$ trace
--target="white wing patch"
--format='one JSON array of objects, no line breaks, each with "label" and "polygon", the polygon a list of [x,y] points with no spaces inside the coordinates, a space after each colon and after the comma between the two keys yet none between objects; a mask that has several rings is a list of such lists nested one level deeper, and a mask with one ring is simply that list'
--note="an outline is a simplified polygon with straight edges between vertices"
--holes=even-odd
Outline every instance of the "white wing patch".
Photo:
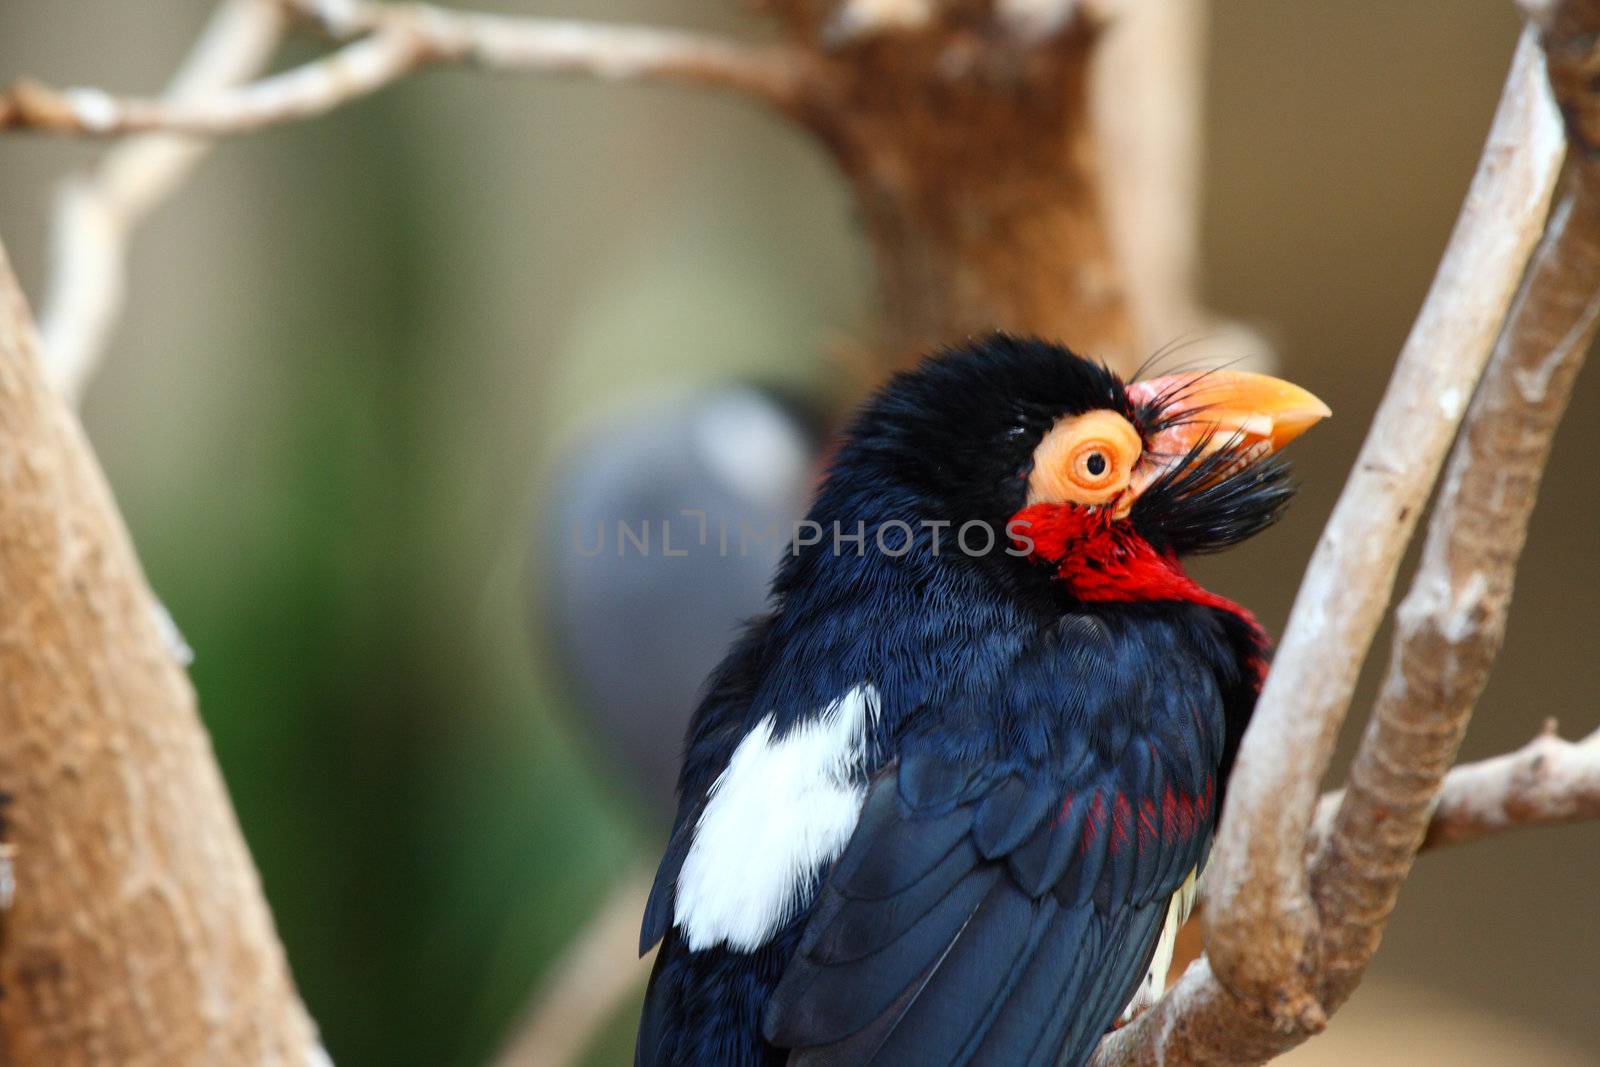
[{"label": "white wing patch", "polygon": [[1167,916],[1148,970],[1134,996],[1121,1015],[1121,1021],[1125,1022],[1151,1007],[1166,989],[1167,978],[1175,950],[1177,934],[1191,913],[1198,891],[1198,870],[1191,872],[1185,881],[1170,899]]},{"label": "white wing patch", "polygon": [[677,881],[674,915],[690,949],[700,951],[724,942],[732,949],[750,952],[765,943],[802,903],[800,896],[819,867],[838,858],[854,829],[866,794],[859,772],[865,761],[867,730],[879,713],[879,693],[866,683],[851,689],[812,719],[774,740],[772,715],[765,718],[740,742],[727,767],[712,786]]}]

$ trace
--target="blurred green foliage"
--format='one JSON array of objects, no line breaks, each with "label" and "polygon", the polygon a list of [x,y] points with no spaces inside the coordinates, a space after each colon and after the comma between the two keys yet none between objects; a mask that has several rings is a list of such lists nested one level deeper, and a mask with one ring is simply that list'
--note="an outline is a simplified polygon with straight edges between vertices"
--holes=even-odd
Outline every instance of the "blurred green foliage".
[{"label": "blurred green foliage", "polygon": [[[374,136],[372,122],[311,135],[340,143],[299,228],[316,235],[316,264],[283,299],[296,313],[261,331],[255,358],[277,365],[276,417],[222,447],[235,476],[169,488],[151,513],[136,494],[126,497],[151,579],[199,652],[191,672],[300,986],[338,1063],[437,1064],[481,1062],[553,953],[637,844],[632,822],[558,726],[557,691],[527,655],[521,575],[505,566],[485,590],[439,580],[453,546],[430,535],[441,523],[431,509],[438,479],[474,477],[437,464],[428,370],[447,357],[427,342],[431,262],[425,243],[426,190],[403,179],[371,184],[370,175],[415,173],[407,139]],[[200,549],[192,525],[196,513],[227,516],[241,541],[237,552]]]}]

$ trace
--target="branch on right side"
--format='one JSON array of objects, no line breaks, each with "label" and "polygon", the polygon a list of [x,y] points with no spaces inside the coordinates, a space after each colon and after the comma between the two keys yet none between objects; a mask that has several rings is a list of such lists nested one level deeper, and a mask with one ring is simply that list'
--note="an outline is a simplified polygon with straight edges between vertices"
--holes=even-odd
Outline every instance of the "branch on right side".
[{"label": "branch on right side", "polygon": [[[1543,6],[1539,37],[1577,158],[1525,274],[1530,211],[1544,212],[1539,181],[1530,181],[1523,201],[1503,199],[1518,178],[1553,175],[1561,147],[1547,144],[1549,99],[1540,46],[1525,34],[1485,155],[1452,242],[1341,502],[1319,546],[1234,776],[1208,884],[1207,953],[1150,1013],[1104,1042],[1095,1064],[1255,1065],[1317,1033],[1359,982],[1430,823],[1434,803],[1500,642],[1518,556],[1553,435],[1600,317],[1600,171],[1588,130],[1599,127],[1589,82],[1600,32],[1600,3],[1592,1]],[[1500,332],[1448,469],[1415,585],[1399,611],[1394,660],[1338,813],[1309,869],[1304,865],[1320,781],[1360,665],[1391,588],[1398,560],[1478,365],[1484,328]],[[1509,267],[1523,277],[1509,310],[1503,283]]]},{"label": "branch on right side", "polygon": [[1516,752],[1454,768],[1446,778],[1421,847],[1427,849],[1468,842],[1513,828],[1600,819],[1600,728],[1579,742],[1568,742],[1556,736],[1553,719],[1542,734]]},{"label": "branch on right side", "polygon": [[1600,124],[1600,96],[1586,74],[1599,56],[1600,4],[1592,1],[1548,7],[1540,23],[1550,77],[1573,147],[1562,193],[1490,361],[1448,466],[1412,588],[1398,609],[1391,661],[1331,830],[1312,860],[1312,888],[1322,922],[1323,1002],[1331,1008],[1349,997],[1382,936],[1383,927],[1433,818],[1433,807],[1503,640],[1518,561],[1554,436],[1600,320],[1600,164],[1587,130]]},{"label": "branch on right side", "polygon": [[1387,610],[1404,548],[1415,528],[1543,230],[1565,147],[1537,39],[1531,29],[1523,36],[1477,171],[1443,259],[1344,490],[1313,555],[1232,776],[1207,882],[1206,945],[1210,962],[1237,1003],[1220,1002],[1218,1010],[1246,1015],[1270,1033],[1289,1033],[1302,1040],[1326,1024],[1315,975],[1320,919],[1308,885],[1304,848],[1316,803],[1368,649]]},{"label": "branch on right side", "polygon": [[[1516,829],[1600,819],[1600,728],[1578,742],[1559,738],[1556,719],[1549,719],[1538,736],[1514,752],[1451,768],[1441,784],[1419,850],[1423,851],[1470,842]],[[1332,830],[1346,792],[1341,790],[1325,795],[1319,805],[1311,839],[1311,853],[1320,853]]]}]

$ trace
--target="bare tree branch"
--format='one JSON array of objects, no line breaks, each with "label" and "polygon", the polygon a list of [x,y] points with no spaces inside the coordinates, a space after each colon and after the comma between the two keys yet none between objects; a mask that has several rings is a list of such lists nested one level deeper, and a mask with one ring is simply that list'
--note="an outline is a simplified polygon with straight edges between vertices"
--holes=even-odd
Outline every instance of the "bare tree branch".
[{"label": "bare tree branch", "polygon": [[[1331,832],[1311,864],[1312,891],[1321,916],[1322,1002],[1331,1010],[1350,995],[1377,946],[1414,856],[1429,828],[1434,798],[1453,761],[1504,635],[1516,569],[1554,436],[1600,319],[1600,168],[1588,150],[1573,151],[1566,185],[1491,358],[1446,472],[1417,575],[1398,611],[1391,662],[1349,777],[1346,793]],[[1588,45],[1575,57],[1568,38],[1544,37],[1551,77],[1569,121],[1596,93],[1571,96],[1572,79],[1561,74],[1593,51],[1599,20],[1581,28]],[[1600,17],[1600,3],[1587,8]]]},{"label": "bare tree branch", "polygon": [[[173,193],[211,150],[209,142],[150,134],[113,147],[88,173],[67,178],[59,191],[51,233],[49,278],[39,322],[46,369],[52,382],[72,404],[78,401],[96,368],[121,311],[125,293],[126,246],[132,229],[158,204]],[[168,87],[167,99],[192,101],[258,74],[269,61],[285,26],[279,0],[223,0]]]},{"label": "bare tree branch", "polygon": [[1479,166],[1444,257],[1347,484],[1313,555],[1232,777],[1208,881],[1207,950],[1226,987],[1279,1028],[1303,1034],[1319,1030],[1326,1020],[1305,968],[1318,928],[1304,863],[1304,844],[1326,770],[1365,655],[1387,606],[1400,560],[1542,229],[1564,151],[1564,137],[1551,100],[1538,41],[1530,30],[1521,41]]},{"label": "bare tree branch", "polygon": [[[763,50],[672,31],[471,14],[433,7],[320,0],[224,0],[162,99],[119,98],[95,89],[55,90],[26,80],[0,96],[0,127],[111,136],[158,129],[114,148],[88,175],[71,177],[61,185],[51,237],[51,270],[40,323],[49,377],[75,403],[97,368],[124,301],[126,244],[133,227],[184,180],[211,149],[211,137],[314,116],[372,92],[425,65],[461,61],[493,70],[590,73],[601,77],[673,79],[739,88],[784,107],[792,106],[801,85],[793,55],[785,50]],[[268,64],[282,34],[286,13],[351,43],[331,55],[276,77],[245,84]]]},{"label": "bare tree branch", "polygon": [[1544,733],[1517,752],[1455,768],[1446,777],[1421,847],[1428,849],[1469,842],[1513,828],[1600,819],[1600,728],[1578,743],[1559,739],[1552,719]]},{"label": "bare tree branch", "polygon": [[[1378,578],[1386,596],[1404,537],[1375,553],[1370,543],[1386,540],[1385,526],[1407,531],[1408,512],[1423,501],[1388,460],[1418,457],[1419,422],[1455,419],[1448,393],[1477,355],[1478,330],[1451,338],[1442,319],[1490,308],[1504,314],[1503,273],[1520,266],[1515,244],[1537,220],[1550,156],[1545,80],[1531,29],[1523,40],[1486,153],[1451,244],[1363,453],[1300,593],[1290,631],[1308,613],[1318,644],[1285,645],[1262,700],[1266,710],[1311,716],[1309,727],[1271,719],[1248,733],[1220,834],[1225,853],[1208,873],[1207,953],[1145,1018],[1106,1040],[1097,1064],[1249,1064],[1261,1062],[1316,1033],[1359,982],[1434,812],[1432,806],[1500,641],[1514,572],[1550,443],[1600,314],[1600,201],[1588,158],[1576,163],[1499,337],[1450,465],[1414,589],[1400,609],[1394,660],[1337,814],[1307,874],[1304,857],[1314,811],[1299,809],[1299,793],[1316,786],[1382,603],[1371,604],[1368,583]],[[1600,21],[1586,21],[1564,39],[1546,35],[1554,76],[1565,63],[1589,63]],[[1362,503],[1383,526],[1355,520],[1346,510],[1368,466],[1377,467]],[[1542,812],[1586,811],[1586,800],[1545,795]],[[1487,807],[1504,821],[1515,793],[1509,784]],[[1411,377],[1408,359],[1435,363],[1435,381]],[[1296,680],[1298,703],[1283,694],[1269,704],[1275,680]],[[1386,439],[1386,418],[1402,413],[1409,435]],[[1435,346],[1447,339],[1462,354],[1455,368]],[[1563,784],[1588,789],[1583,760]],[[1489,287],[1482,293],[1463,280],[1475,265]],[[1561,104],[1575,133],[1577,100],[1564,94]],[[1457,782],[1487,787],[1494,777],[1467,772]],[[1317,569],[1332,559],[1344,565],[1317,585]],[[1506,236],[1484,247],[1483,228],[1499,228]],[[1526,136],[1520,147],[1503,139],[1520,128]],[[1340,545],[1339,537],[1367,538],[1368,545]],[[1419,401],[1442,408],[1437,416],[1416,409]]]},{"label": "bare tree branch", "polygon": [[734,89],[787,109],[796,106],[806,64],[792,49],[747,46],[713,37],[665,29],[459,12],[425,5],[302,3],[291,5],[299,13],[318,16],[324,26],[341,34],[368,33],[322,58],[250,84],[179,99],[124,97],[89,88],[59,90],[31,81],[19,82],[0,98],[0,128],[22,128],[52,133],[105,136],[154,131],[205,136],[231,135],[319,115],[378,90],[427,65],[468,64],[499,72],[576,73],[618,80],[667,80]]},{"label": "bare tree branch", "polygon": [[799,105],[812,67],[811,58],[799,49],[753,46],[712,36],[646,26],[606,25],[570,20],[544,19],[474,13],[426,4],[385,3],[380,0],[279,0],[291,14],[314,23],[339,40],[364,34],[406,30],[422,37],[433,54],[428,63],[460,62],[493,72],[584,74],[608,80],[648,80],[675,81],[740,91],[786,110]]},{"label": "bare tree branch", "polygon": [[[1557,736],[1555,719],[1550,719],[1539,736],[1515,752],[1452,768],[1441,783],[1420,851],[1475,841],[1513,829],[1600,819],[1600,728],[1578,743],[1566,741]],[[1320,853],[1331,832],[1346,792],[1342,790],[1323,795],[1312,830],[1309,852]]]}]

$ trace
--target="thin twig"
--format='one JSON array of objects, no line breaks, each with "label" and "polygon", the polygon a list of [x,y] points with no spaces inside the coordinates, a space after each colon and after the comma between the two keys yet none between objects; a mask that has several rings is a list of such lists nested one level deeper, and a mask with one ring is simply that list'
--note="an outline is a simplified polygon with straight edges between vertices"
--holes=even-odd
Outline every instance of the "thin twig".
[{"label": "thin twig", "polygon": [[[68,178],[59,190],[50,237],[50,271],[39,324],[47,374],[70,403],[76,404],[93,375],[121,311],[125,295],[126,247],[131,231],[156,206],[176,190],[210,151],[209,142],[150,134],[127,141],[108,151],[88,173]],[[169,84],[166,95],[169,100],[195,100],[257,75],[268,64],[285,24],[278,0],[225,0],[216,9],[197,42]]]},{"label": "thin twig", "polygon": [[1600,728],[1578,743],[1559,739],[1551,722],[1545,733],[1514,753],[1455,768],[1447,777],[1422,846],[1424,850],[1473,841],[1509,829],[1537,825],[1550,825],[1600,818]]},{"label": "thin twig", "polygon": [[388,3],[377,0],[279,0],[291,15],[313,23],[337,40],[349,40],[364,34],[403,30],[419,35],[433,54],[428,62],[459,62],[495,72],[585,74],[608,80],[651,80],[676,81],[739,91],[786,109],[798,102],[811,66],[809,56],[796,48],[755,46],[712,36],[650,26],[604,25],[580,21],[484,14],[421,3]]},{"label": "thin twig", "polygon": [[270,78],[192,98],[160,99],[116,96],[99,89],[55,89],[30,81],[19,82],[0,98],[0,126],[98,137],[152,131],[207,136],[231,135],[320,115],[373,92],[429,65],[468,64],[499,72],[576,73],[617,80],[666,80],[735,89],[786,109],[795,105],[803,81],[801,53],[785,48],[748,46],[709,36],[659,28],[469,13],[422,5],[295,4],[297,13],[320,13],[327,28],[369,33],[326,56]]},{"label": "thin twig", "polygon": [[[1423,851],[1475,841],[1515,829],[1600,819],[1600,728],[1576,743],[1559,738],[1554,720],[1549,720],[1540,735],[1515,752],[1452,768],[1440,787],[1421,847]],[[1330,834],[1345,793],[1341,790],[1326,794],[1320,801],[1311,837],[1311,852],[1320,851]]]}]

